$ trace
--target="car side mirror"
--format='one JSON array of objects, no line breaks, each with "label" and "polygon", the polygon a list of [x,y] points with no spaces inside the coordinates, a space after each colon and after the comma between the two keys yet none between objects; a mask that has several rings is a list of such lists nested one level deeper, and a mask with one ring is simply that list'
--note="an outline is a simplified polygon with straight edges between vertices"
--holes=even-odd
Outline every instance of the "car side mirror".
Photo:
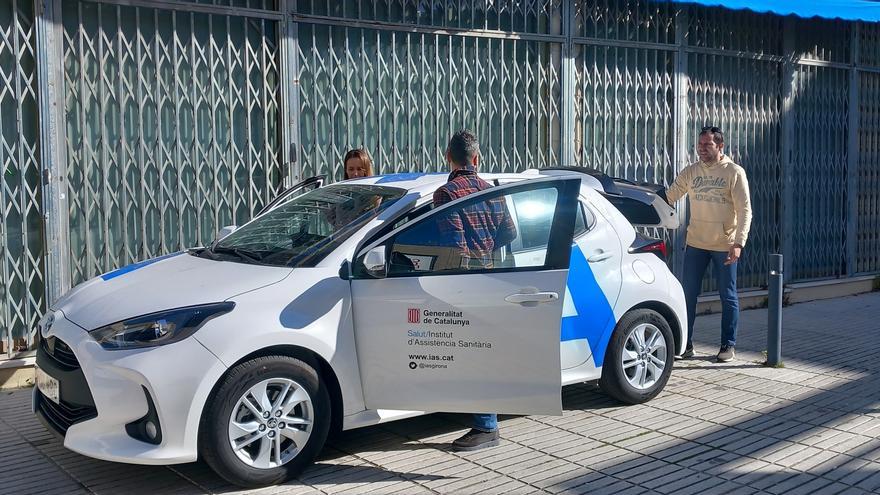
[{"label": "car side mirror", "polygon": [[352,265],[349,260],[345,259],[342,263],[339,270],[338,274],[341,279],[346,280],[351,280],[351,269]]},{"label": "car side mirror", "polygon": [[235,231],[239,228],[235,225],[229,225],[221,228],[217,233],[214,242],[218,242]]},{"label": "car side mirror", "polygon": [[375,278],[385,278],[387,274],[387,265],[385,252],[386,250],[385,246],[376,246],[367,252],[363,259],[364,270],[371,276]]}]

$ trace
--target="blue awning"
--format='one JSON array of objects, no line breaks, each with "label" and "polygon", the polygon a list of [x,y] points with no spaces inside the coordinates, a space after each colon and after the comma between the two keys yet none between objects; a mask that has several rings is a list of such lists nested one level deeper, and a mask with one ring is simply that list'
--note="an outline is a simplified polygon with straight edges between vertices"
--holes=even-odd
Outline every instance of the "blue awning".
[{"label": "blue awning", "polygon": [[858,20],[873,22],[880,22],[880,0],[673,0],[682,3],[690,3],[708,6],[720,6],[732,9],[747,9],[757,12],[784,15],[794,15],[805,18],[818,17],[831,19]]}]

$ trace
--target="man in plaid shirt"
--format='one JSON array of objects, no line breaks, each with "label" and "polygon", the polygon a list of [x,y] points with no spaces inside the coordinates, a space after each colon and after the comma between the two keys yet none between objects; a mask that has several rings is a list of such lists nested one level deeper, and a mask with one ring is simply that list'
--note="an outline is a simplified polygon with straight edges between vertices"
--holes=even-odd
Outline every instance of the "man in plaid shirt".
[{"label": "man in plaid shirt", "polygon": [[[438,227],[445,242],[460,249],[462,259],[460,268],[492,268],[494,264],[493,252],[509,244],[517,235],[516,229],[503,198],[494,198],[487,201],[481,202],[450,212],[439,220]],[[460,130],[451,137],[447,150],[447,160],[452,169],[447,183],[439,188],[432,196],[435,207],[493,186],[477,176],[476,169],[479,158],[479,145],[474,135],[466,130]]]},{"label": "man in plaid shirt", "polygon": [[[492,268],[494,264],[493,253],[516,239],[517,231],[503,198],[494,198],[487,201],[479,202],[460,209],[454,209],[437,223],[444,240],[461,251],[461,268],[470,269]],[[478,177],[476,171],[479,159],[479,145],[477,139],[470,131],[460,130],[452,136],[447,147],[446,158],[451,170],[447,183],[439,188],[432,196],[435,207],[493,186]],[[453,442],[453,449],[468,451],[497,446],[500,442],[496,414],[473,414],[473,429]]]}]

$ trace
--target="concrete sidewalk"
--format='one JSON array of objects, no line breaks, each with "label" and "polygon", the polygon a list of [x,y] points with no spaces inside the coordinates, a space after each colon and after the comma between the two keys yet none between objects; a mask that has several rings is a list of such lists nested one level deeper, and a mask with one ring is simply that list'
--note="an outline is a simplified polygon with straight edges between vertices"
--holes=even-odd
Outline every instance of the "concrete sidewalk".
[{"label": "concrete sidewalk", "polygon": [[[326,447],[319,462],[291,484],[248,492],[297,494],[312,493],[580,493],[599,494],[675,493],[679,495],[700,493],[851,494],[880,492],[880,352],[880,292],[796,305],[784,309],[784,369],[768,369],[758,365],[766,345],[766,310],[748,310],[741,315],[737,361],[720,365],[709,359],[718,349],[720,315],[698,317],[697,360],[677,363],[665,392],[647,405],[622,407],[588,384],[564,388],[564,417],[513,417],[502,420],[502,446],[472,453],[451,453],[447,444],[466,430],[458,415],[433,415],[344,433]],[[239,493],[201,463],[166,467],[131,466],[92,460],[68,451],[29,413],[30,389],[0,395],[0,493],[127,493]]]}]

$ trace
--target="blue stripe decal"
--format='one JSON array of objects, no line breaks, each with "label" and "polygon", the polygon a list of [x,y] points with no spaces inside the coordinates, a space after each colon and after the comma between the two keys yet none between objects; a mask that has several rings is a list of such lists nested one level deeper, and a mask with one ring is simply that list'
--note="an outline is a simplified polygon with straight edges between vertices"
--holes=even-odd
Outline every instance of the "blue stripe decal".
[{"label": "blue stripe decal", "polygon": [[588,339],[595,365],[600,368],[604,360],[604,355],[616,322],[614,317],[613,310],[597,281],[586,258],[578,246],[574,245],[572,249],[567,288],[576,312],[574,316],[563,316],[561,323],[561,341]]},{"label": "blue stripe decal", "polygon": [[375,183],[378,184],[396,182],[400,182],[416,180],[422,177],[429,175],[445,175],[446,173],[441,172],[439,173],[405,173],[391,174],[376,176],[381,178]]},{"label": "blue stripe decal", "polygon": [[415,180],[427,174],[421,173],[400,173],[398,174],[392,174],[384,175],[375,183],[377,184],[408,181]]},{"label": "blue stripe decal", "polygon": [[106,281],[136,270],[160,261],[182,254],[184,252],[180,251],[140,262],[128,265],[102,275],[101,278]]}]

